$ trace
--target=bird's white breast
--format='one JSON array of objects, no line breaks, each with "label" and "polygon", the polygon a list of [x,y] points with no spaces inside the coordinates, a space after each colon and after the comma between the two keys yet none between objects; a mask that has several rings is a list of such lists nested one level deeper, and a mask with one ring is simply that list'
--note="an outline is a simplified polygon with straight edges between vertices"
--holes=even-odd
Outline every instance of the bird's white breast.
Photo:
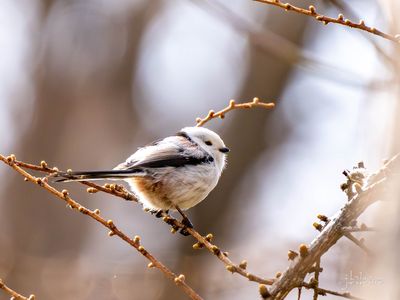
[{"label": "bird's white breast", "polygon": [[133,190],[145,207],[152,209],[164,209],[162,210],[173,209],[176,204],[182,209],[189,209],[203,200],[214,188],[219,180],[220,174],[214,163],[208,163],[200,165],[190,165],[178,168],[170,167],[164,168],[158,172],[151,176],[134,177],[127,180]]}]

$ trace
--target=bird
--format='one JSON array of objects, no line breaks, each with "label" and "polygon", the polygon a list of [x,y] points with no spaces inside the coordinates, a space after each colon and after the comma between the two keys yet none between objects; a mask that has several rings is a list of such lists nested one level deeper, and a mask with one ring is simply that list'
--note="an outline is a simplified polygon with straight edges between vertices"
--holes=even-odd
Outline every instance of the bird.
[{"label": "bird", "polygon": [[[160,139],[140,148],[123,162],[111,170],[95,171],[60,172],[54,175],[60,182],[106,180],[122,180],[128,183],[131,190],[145,209],[149,210],[159,216],[161,212],[170,210],[177,211],[183,216],[182,223],[189,228],[194,226],[183,211],[190,209],[205,199],[216,186],[226,165],[228,149],[219,135],[212,130],[202,127],[184,127],[174,135]],[[187,235],[186,231],[182,229],[181,234]]]}]

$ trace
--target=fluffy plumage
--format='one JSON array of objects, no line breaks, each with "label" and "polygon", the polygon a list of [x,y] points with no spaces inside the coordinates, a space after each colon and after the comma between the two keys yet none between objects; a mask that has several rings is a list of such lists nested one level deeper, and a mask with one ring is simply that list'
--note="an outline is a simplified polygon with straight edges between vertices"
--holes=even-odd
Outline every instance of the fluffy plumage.
[{"label": "fluffy plumage", "polygon": [[57,181],[105,180],[103,179],[124,180],[129,183],[133,193],[137,196],[144,207],[154,210],[165,210],[179,208],[184,210],[192,207],[202,201],[216,186],[225,166],[226,154],[229,150],[217,133],[203,127],[185,127],[175,135],[159,140],[139,149],[124,162],[120,164],[112,170],[102,171],[84,171],[68,173],[59,173],[56,177],[63,177]]}]

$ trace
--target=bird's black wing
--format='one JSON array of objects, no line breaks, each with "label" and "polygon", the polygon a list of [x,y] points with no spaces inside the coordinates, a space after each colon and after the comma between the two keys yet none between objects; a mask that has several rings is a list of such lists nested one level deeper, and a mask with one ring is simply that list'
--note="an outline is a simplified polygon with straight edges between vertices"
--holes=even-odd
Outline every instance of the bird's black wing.
[{"label": "bird's black wing", "polygon": [[190,156],[179,153],[175,154],[162,156],[138,162],[131,162],[122,164],[117,167],[119,169],[99,171],[88,171],[66,172],[59,172],[52,177],[58,178],[55,182],[77,181],[109,179],[120,179],[129,178],[136,175],[145,174],[154,169],[168,167],[173,167],[177,168],[190,165],[194,166],[204,163],[210,163],[214,160],[211,156],[207,155],[200,157]]},{"label": "bird's black wing", "polygon": [[149,159],[139,162],[125,165],[127,166],[123,170],[133,170],[150,168],[177,167],[181,167],[189,165],[198,165],[204,163],[209,163],[213,161],[213,159],[210,155],[206,155],[201,157],[189,156],[184,154],[177,153],[179,154],[168,155],[155,158]]}]

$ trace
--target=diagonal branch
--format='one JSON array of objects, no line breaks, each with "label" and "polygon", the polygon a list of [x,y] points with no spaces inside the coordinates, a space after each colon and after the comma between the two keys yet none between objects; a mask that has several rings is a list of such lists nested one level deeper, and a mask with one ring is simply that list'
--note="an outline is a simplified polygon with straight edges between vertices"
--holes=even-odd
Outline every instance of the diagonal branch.
[{"label": "diagonal branch", "polygon": [[394,168],[395,163],[398,163],[398,155],[386,163],[379,172],[370,177],[367,186],[356,194],[334,215],[316,238],[310,244],[305,255],[301,255],[297,257],[288,269],[283,273],[281,277],[274,282],[269,291],[271,298],[276,300],[285,298],[293,288],[304,286],[303,282],[306,275],[316,262],[341,238],[345,235],[346,231],[342,231],[344,227],[348,227],[355,220],[373,203],[377,201],[379,193],[387,186],[387,176]]},{"label": "diagonal branch", "polygon": [[377,232],[378,230],[378,229],[373,227],[369,227],[364,224],[363,223],[360,227],[354,226],[344,227],[343,230],[347,232]]},{"label": "diagonal branch", "polygon": [[6,285],[2,279],[0,277],[0,289],[4,290],[10,297],[11,295],[11,299],[18,300],[34,300],[35,298],[35,296],[33,294],[28,297],[26,297],[20,294]]},{"label": "diagonal branch", "polygon": [[[193,228],[188,228],[181,222],[162,211],[161,216],[164,222],[176,229],[184,228],[197,242],[194,246],[195,249],[204,247],[218,258],[225,266],[227,270],[232,273],[236,273],[246,278],[250,281],[270,285],[274,282],[274,279],[263,278],[249,272],[244,268],[230,260],[228,256],[228,253],[222,250],[215,244],[211,243],[212,235],[203,236]],[[91,182],[81,181],[80,183],[89,186],[88,192],[93,193],[99,191],[107,193],[125,200],[138,202],[137,201],[136,197],[131,193],[121,186],[113,184],[106,184],[104,187]],[[52,168],[48,167],[47,163],[43,161],[41,162],[40,166],[19,161],[12,155],[6,158],[0,154],[0,159],[9,164],[7,159],[11,159],[14,163],[14,165],[20,167],[51,174],[60,171],[56,168]]]},{"label": "diagonal branch", "polygon": [[314,289],[313,300],[318,300],[319,290],[319,282],[320,268],[321,260],[320,258],[316,261],[315,265],[314,280]]},{"label": "diagonal branch", "polygon": [[326,289],[318,287],[316,287],[312,284],[304,282],[303,281],[302,287],[306,288],[307,289],[314,289],[314,290],[317,294],[318,295],[325,296],[328,294],[344,298],[355,300],[363,300],[360,298],[356,297],[352,295],[348,292],[338,292],[331,290]]},{"label": "diagonal branch", "polygon": [[92,211],[83,206],[71,198],[67,190],[59,191],[47,183],[47,178],[43,178],[36,177],[27,172],[15,163],[15,157],[11,156],[6,158],[0,154],[0,160],[7,164],[20,174],[27,180],[38,185],[61,200],[66,202],[69,207],[93,219],[104,226],[109,229],[109,236],[116,235],[134,248],[147,259],[150,261],[151,266],[158,268],[165,276],[175,282],[177,286],[181,288],[191,299],[200,300],[202,299],[185,281],[184,275],[178,275],[174,273],[157,259],[146,249],[141,245],[139,236],[137,236],[133,239],[129,237],[116,226],[112,220],[107,220],[101,217],[99,210]]},{"label": "diagonal branch", "polygon": [[309,9],[300,8],[289,3],[284,3],[277,0],[252,0],[254,1],[276,6],[286,10],[287,11],[292,11],[301,14],[309,16],[314,18],[318,21],[323,23],[326,25],[329,23],[334,23],[349,27],[354,28],[371,33],[392,41],[396,43],[400,43],[400,35],[393,35],[385,33],[373,27],[365,25],[365,21],[361,20],[357,23],[344,18],[343,14],[339,14],[337,18],[330,17],[317,13],[314,6],[309,6]]},{"label": "diagonal branch", "polygon": [[351,241],[366,253],[367,255],[372,257],[373,255],[373,253],[369,250],[367,246],[365,246],[363,242],[355,237],[352,233],[348,232],[344,232],[344,234],[343,235]]}]

